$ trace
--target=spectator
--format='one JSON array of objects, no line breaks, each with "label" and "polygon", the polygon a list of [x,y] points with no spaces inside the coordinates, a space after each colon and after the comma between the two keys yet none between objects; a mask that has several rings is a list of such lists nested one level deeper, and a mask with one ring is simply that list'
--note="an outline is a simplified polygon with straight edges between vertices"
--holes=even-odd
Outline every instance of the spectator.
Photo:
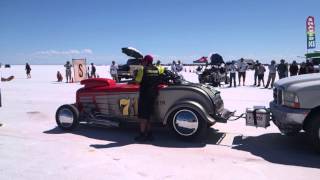
[{"label": "spectator", "polygon": [[118,76],[117,71],[118,73],[118,66],[119,65],[115,64],[115,61],[112,61],[112,63],[110,67],[110,72],[112,79],[116,81],[117,82],[119,82]]},{"label": "spectator", "polygon": [[240,87],[241,77],[243,78],[243,86],[245,86],[246,71],[248,67],[249,66],[245,63],[243,58],[241,58],[240,61],[238,69],[238,73],[239,85]]},{"label": "spectator", "polygon": [[264,78],[264,74],[266,70],[263,64],[259,63],[258,72],[258,86],[259,88],[261,84],[261,80],[263,84],[263,87],[265,87]]},{"label": "spectator", "polygon": [[308,60],[306,62],[306,70],[307,74],[314,73],[314,68],[313,63]]},{"label": "spectator", "polygon": [[274,80],[275,82],[276,73],[277,69],[276,64],[274,60],[272,60],[270,65],[268,66],[269,72],[267,83],[265,87],[266,88],[268,88],[270,83],[271,80],[271,88],[273,88]]},{"label": "spectator", "polygon": [[96,78],[96,66],[95,68],[94,63],[91,63],[91,78]]},{"label": "spectator", "polygon": [[31,68],[29,64],[27,63],[26,62],[25,71],[26,69],[27,78],[31,78]]},{"label": "spectator", "polygon": [[230,73],[230,83],[229,87],[232,87],[232,81],[234,85],[235,88],[236,86],[236,73],[237,67],[236,69],[235,63],[233,60],[232,63],[228,66],[228,70]]},{"label": "spectator", "polygon": [[259,65],[259,62],[258,59],[254,65],[254,86],[258,85],[257,84],[258,74]]},{"label": "spectator", "polygon": [[164,73],[165,69],[161,64],[161,62],[159,59],[156,64],[156,66],[158,69],[160,75]]},{"label": "spectator", "polygon": [[171,65],[171,71],[176,74],[177,74],[178,70],[177,72],[176,63],[174,60]]},{"label": "spectator", "polygon": [[290,76],[296,76],[298,74],[299,68],[296,62],[297,61],[293,61],[293,62],[290,66],[289,70],[290,72]]},{"label": "spectator", "polygon": [[201,73],[203,67],[199,65],[196,69],[196,73],[199,74]]},{"label": "spectator", "polygon": [[63,78],[60,72],[61,71],[57,71],[57,80],[58,82],[62,82]]},{"label": "spectator", "polygon": [[300,67],[298,75],[299,74],[300,75],[307,74],[307,70],[305,62],[302,62]]},{"label": "spectator", "polygon": [[66,81],[67,83],[71,82],[71,68],[72,66],[68,60],[64,66],[66,69]]},{"label": "spectator", "polygon": [[176,69],[179,74],[183,69],[183,66],[180,60],[178,60],[178,63],[176,65]]},{"label": "spectator", "polygon": [[285,61],[286,60],[282,59],[281,58],[280,63],[277,68],[278,73],[279,77],[279,79],[285,78],[286,76],[286,72],[288,71],[287,67],[285,63]]}]

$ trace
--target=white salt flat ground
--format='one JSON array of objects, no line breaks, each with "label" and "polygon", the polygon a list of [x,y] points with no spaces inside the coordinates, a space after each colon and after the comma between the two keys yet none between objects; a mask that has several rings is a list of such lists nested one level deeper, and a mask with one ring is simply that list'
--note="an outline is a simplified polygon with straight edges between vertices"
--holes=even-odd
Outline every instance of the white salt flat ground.
[{"label": "white salt flat ground", "polygon": [[[114,128],[103,128],[82,126],[76,130],[69,133],[59,130],[56,126],[54,115],[59,105],[75,102],[75,91],[82,86],[80,84],[56,83],[56,71],[60,70],[64,74],[63,66],[34,66],[32,68],[32,79],[26,79],[25,75],[24,66],[15,66],[2,72],[3,76],[12,74],[16,77],[12,82],[1,82],[2,101],[3,105],[0,109],[0,121],[3,125],[0,129],[0,179],[6,180],[11,179],[269,179],[302,179],[315,180],[320,178],[320,156],[311,151],[302,133],[296,137],[282,136],[274,125],[266,129],[250,127],[246,127],[243,119],[237,121],[214,125],[204,143],[191,143],[178,140],[164,129],[159,128],[155,129],[155,141],[149,144],[137,144],[132,139],[137,133],[135,128],[122,129]],[[220,88],[223,99],[227,108],[239,112],[244,112],[246,107],[251,107],[255,105],[267,105],[272,98],[272,90],[252,87],[253,73],[249,70],[247,80],[247,86],[234,88]],[[97,70],[101,77],[108,77],[108,66],[98,66]],[[193,73],[183,73],[186,79],[196,82],[198,77]]]}]

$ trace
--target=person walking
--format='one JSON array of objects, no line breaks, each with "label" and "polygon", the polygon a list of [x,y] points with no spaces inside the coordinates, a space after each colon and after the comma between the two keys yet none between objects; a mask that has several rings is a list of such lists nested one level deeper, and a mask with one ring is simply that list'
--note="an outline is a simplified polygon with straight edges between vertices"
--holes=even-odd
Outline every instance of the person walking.
[{"label": "person walking", "polygon": [[94,64],[95,63],[91,63],[91,78],[96,78],[97,77],[96,74],[96,68]]},{"label": "person walking", "polygon": [[278,73],[279,77],[279,79],[285,78],[286,76],[286,72],[288,71],[287,67],[285,63],[285,61],[286,60],[282,59],[281,58],[280,63],[277,68]]},{"label": "person walking", "polygon": [[272,60],[270,65],[268,66],[269,72],[267,83],[265,87],[266,88],[268,88],[271,81],[271,88],[273,88],[273,86],[276,76],[277,69],[275,60]]},{"label": "person walking", "polygon": [[118,65],[114,62],[116,61],[112,61],[112,63],[110,67],[110,72],[112,79],[116,81],[117,82],[119,82],[118,75]]},{"label": "person walking", "polygon": [[67,83],[71,82],[71,71],[72,63],[71,65],[69,61],[68,60],[64,66],[66,69],[66,81]]},{"label": "person walking", "polygon": [[235,63],[233,60],[232,62],[229,66],[228,64],[228,68],[227,68],[230,73],[230,83],[229,87],[232,87],[232,81],[234,85],[235,88],[236,86],[236,73],[237,67],[236,69]]},{"label": "person walking", "polygon": [[238,69],[238,73],[239,85],[240,87],[241,77],[243,78],[243,86],[245,86],[246,71],[248,67],[249,66],[245,63],[243,58],[241,58],[240,61]]},{"label": "person walking", "polygon": [[257,84],[258,74],[259,65],[259,62],[258,59],[254,65],[254,86],[258,85]]},{"label": "person walking", "polygon": [[293,62],[290,66],[289,70],[290,72],[290,76],[296,76],[298,74],[299,68],[296,62],[297,61],[293,61]]},{"label": "person walking", "polygon": [[158,94],[158,84],[160,83],[160,79],[159,72],[158,68],[152,64],[154,58],[150,55],[146,55],[143,59],[142,64],[143,62],[143,68],[139,69],[136,79],[137,80],[135,81],[140,83],[139,95],[138,106],[138,117],[140,120],[140,132],[139,136],[136,137],[135,140],[140,142],[147,141],[151,141],[153,140],[153,136],[151,130],[151,124],[150,120],[151,116],[154,112],[155,100],[157,98]]},{"label": "person walking", "polygon": [[258,72],[258,85],[256,86],[260,87],[261,83],[262,80],[263,87],[265,87],[264,78],[264,74],[266,70],[263,64],[261,63],[259,63]]},{"label": "person walking", "polygon": [[305,62],[302,62],[300,67],[298,75],[300,75],[307,74],[307,70]]},{"label": "person walking", "polygon": [[27,62],[25,66],[25,67],[27,78],[31,78],[31,68],[29,64]]}]

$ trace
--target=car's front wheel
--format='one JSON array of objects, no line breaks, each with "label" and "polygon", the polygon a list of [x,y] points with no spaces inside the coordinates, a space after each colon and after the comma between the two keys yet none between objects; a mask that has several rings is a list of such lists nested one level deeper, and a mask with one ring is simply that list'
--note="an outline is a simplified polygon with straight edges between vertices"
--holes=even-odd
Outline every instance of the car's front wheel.
[{"label": "car's front wheel", "polygon": [[317,114],[311,117],[312,118],[307,129],[307,133],[310,141],[316,150],[317,151],[320,153],[320,112],[317,113]]},{"label": "car's front wheel", "polygon": [[64,130],[71,130],[77,127],[79,123],[79,112],[77,108],[73,105],[66,104],[68,105],[63,105],[58,108],[56,112],[56,122],[59,128],[63,129]]},{"label": "car's front wheel", "polygon": [[184,139],[190,140],[193,139],[201,139],[205,137],[207,128],[207,124],[205,120],[200,116],[198,112],[190,108],[180,108],[171,113],[169,122],[172,130],[175,134]]}]

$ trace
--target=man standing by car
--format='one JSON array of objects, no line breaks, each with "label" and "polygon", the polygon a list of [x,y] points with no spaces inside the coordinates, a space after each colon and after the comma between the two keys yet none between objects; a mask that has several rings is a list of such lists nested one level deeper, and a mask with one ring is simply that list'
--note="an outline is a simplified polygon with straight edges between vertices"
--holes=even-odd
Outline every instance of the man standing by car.
[{"label": "man standing by car", "polygon": [[240,87],[241,77],[243,78],[243,86],[245,86],[246,71],[248,66],[244,61],[243,57],[242,59],[241,57],[240,62],[238,68],[238,73],[239,85]]},{"label": "man standing by car", "polygon": [[110,67],[110,72],[112,79],[116,81],[117,82],[119,82],[118,75],[117,70],[118,72],[118,66],[119,65],[115,64],[115,61],[112,61],[112,63]]},{"label": "man standing by car", "polygon": [[96,66],[95,68],[94,63],[91,63],[91,76],[92,78],[96,78]]},{"label": "man standing by car", "polygon": [[68,60],[64,66],[66,69],[66,80],[67,84],[69,82],[71,82],[71,68],[72,66]]},{"label": "man standing by car", "polygon": [[146,55],[143,60],[142,62],[144,67],[140,69],[135,80],[140,83],[139,95],[138,110],[138,116],[141,121],[140,122],[140,134],[134,139],[137,141],[149,141],[153,140],[153,137],[151,131],[151,124],[150,120],[151,116],[154,112],[154,109],[155,101],[158,95],[158,85],[160,81],[159,71],[157,67],[152,64],[154,58],[150,55]]},{"label": "man standing by car", "polygon": [[158,67],[159,73],[160,75],[164,73],[165,69],[161,64],[161,62],[159,59],[156,64],[157,69]]}]

